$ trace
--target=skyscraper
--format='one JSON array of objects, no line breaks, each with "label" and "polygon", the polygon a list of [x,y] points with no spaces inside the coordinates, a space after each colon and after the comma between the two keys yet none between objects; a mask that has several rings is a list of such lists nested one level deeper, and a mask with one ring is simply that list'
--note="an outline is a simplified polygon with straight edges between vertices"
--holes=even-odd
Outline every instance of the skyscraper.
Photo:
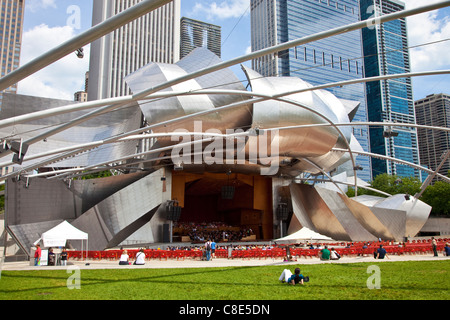
[{"label": "skyscraper", "polygon": [[[254,51],[337,27],[357,22],[360,20],[358,0],[321,1],[313,0],[251,0],[251,32],[252,50]],[[296,76],[314,85],[318,85],[347,80],[363,78],[363,66],[360,30],[347,33],[313,42],[271,55],[252,60],[252,68],[265,76]],[[353,121],[367,121],[365,94],[365,87],[362,83],[341,87],[329,89],[336,97],[346,100],[358,101],[360,105]],[[355,162],[364,169],[358,173],[358,177],[366,181],[371,180],[370,158],[358,155]],[[369,152],[368,129],[364,126],[354,128],[353,133],[364,151]]]},{"label": "skyscraper", "polygon": [[[23,0],[0,0],[0,11],[1,15],[0,20],[0,45],[1,57],[0,61],[1,77],[2,77],[11,72],[19,67],[20,59],[21,47],[23,28],[24,11],[25,1]],[[5,90],[5,92],[11,92],[16,93],[17,89],[17,84],[16,84]],[[2,94],[0,91],[0,110],[1,108]]]},{"label": "skyscraper", "polygon": [[184,57],[189,54],[192,50],[198,47],[204,47],[206,48],[215,54],[220,58],[221,56],[221,27],[219,26],[192,19],[184,17],[181,20],[181,32],[180,55],[180,59]]},{"label": "skyscraper", "polygon": [[[422,99],[415,101],[416,124],[438,127],[450,128],[450,95],[442,94],[443,93],[430,95]],[[420,161],[421,164],[435,171],[442,161],[441,156],[445,154],[450,148],[450,132],[422,128],[418,128],[418,134]],[[447,159],[439,171],[440,174],[447,176],[450,169],[450,159]]]},{"label": "skyscraper", "polygon": [[[407,34],[406,23],[405,19],[399,19],[373,27],[362,29],[365,72],[366,77],[377,76],[410,72],[410,65]],[[411,78],[405,78],[366,83],[368,117],[370,122],[395,122],[412,124],[416,123],[413,100]],[[417,141],[417,132],[416,128],[398,127],[391,130],[387,127],[371,127],[369,131],[371,147],[371,152],[396,158],[413,163],[419,164],[419,155]],[[376,16],[404,10],[405,6],[400,0],[360,0],[361,16],[363,20]],[[421,172],[411,167],[390,161],[374,158],[372,162],[373,177],[381,173],[396,174],[400,176],[414,176],[421,179]]]},{"label": "skyscraper", "polygon": [[[89,75],[88,100],[93,100],[121,96],[130,94],[129,88],[124,81],[124,77],[151,62],[175,63],[179,60],[180,46],[180,0],[174,0],[169,3],[141,17],[97,40],[91,44]],[[143,0],[119,0],[115,1],[105,0],[94,0],[93,5],[93,26],[125,10],[142,1]]]}]

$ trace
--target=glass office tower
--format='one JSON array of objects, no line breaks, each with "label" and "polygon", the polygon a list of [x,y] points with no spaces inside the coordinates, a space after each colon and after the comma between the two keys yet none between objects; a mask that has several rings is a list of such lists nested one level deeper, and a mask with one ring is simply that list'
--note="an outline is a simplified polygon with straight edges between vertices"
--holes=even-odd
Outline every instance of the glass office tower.
[{"label": "glass office tower", "polygon": [[[19,67],[23,29],[24,12],[25,0],[0,0],[0,11],[1,15],[0,22],[0,45],[1,57],[0,61],[1,77],[5,76]],[[17,93],[17,84],[15,84],[5,90],[4,92],[8,92]],[[2,94],[3,90],[0,94],[0,110],[1,108]]]},{"label": "glass office tower", "polygon": [[[400,19],[369,28],[362,29],[365,72],[366,77],[403,73],[410,72],[410,65],[406,24],[405,19]],[[411,78],[398,79],[372,82],[366,84],[368,116],[370,122],[394,122],[416,124]],[[369,131],[372,152],[396,158],[417,164],[419,163],[419,158],[416,128],[397,127],[391,132],[388,127],[372,127]],[[361,16],[363,20],[376,16],[404,10],[405,6],[402,2],[395,0],[360,0]],[[373,176],[383,173],[396,174],[400,176],[414,176],[421,179],[421,172],[411,167],[380,159],[372,159],[372,166]]]},{"label": "glass office tower", "polygon": [[180,47],[180,60],[186,56],[193,50],[198,47],[204,47],[216,54],[220,59],[221,55],[221,27],[219,26],[192,19],[183,17],[181,19],[181,30],[180,34],[181,38]]},{"label": "glass office tower", "polygon": [[[252,50],[254,51],[338,27],[360,21],[359,0],[251,0],[251,20]],[[252,62],[252,68],[265,76],[295,76],[315,85],[362,78],[364,74],[360,31],[354,31],[306,44],[272,55],[259,58]],[[342,87],[337,87],[329,89],[337,98],[361,102],[353,121],[367,121],[367,115],[364,84],[356,84]],[[357,165],[364,169],[357,174],[359,178],[368,181],[372,179],[371,170],[371,159],[366,156],[356,156]],[[364,151],[369,152],[368,128],[363,126],[353,128],[353,133]]]},{"label": "glass office tower", "polygon": [[[429,95],[422,99],[415,101],[415,106],[416,120],[418,124],[436,127],[450,128],[450,95],[441,93]],[[436,171],[442,161],[442,156],[446,154],[450,149],[450,132],[447,131],[418,128],[418,135],[420,159],[421,165]],[[445,176],[449,175],[450,167],[450,158],[443,163],[439,173]],[[436,181],[442,178],[435,178]]]}]

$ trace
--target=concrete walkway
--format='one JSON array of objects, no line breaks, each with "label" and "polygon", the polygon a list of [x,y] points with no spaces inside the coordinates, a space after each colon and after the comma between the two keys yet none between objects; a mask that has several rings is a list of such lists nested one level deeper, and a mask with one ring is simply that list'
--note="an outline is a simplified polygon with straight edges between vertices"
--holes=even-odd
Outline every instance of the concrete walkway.
[{"label": "concrete walkway", "polygon": [[268,266],[292,265],[321,264],[355,263],[364,262],[383,262],[406,261],[430,261],[434,260],[443,261],[450,261],[450,257],[446,257],[441,254],[437,257],[425,254],[426,255],[390,255],[386,258],[382,260],[375,260],[373,256],[359,257],[344,257],[339,260],[329,261],[323,261],[316,257],[312,258],[301,258],[296,261],[285,262],[280,258],[274,259],[270,258],[264,259],[234,259],[218,258],[211,261],[202,261],[189,259],[181,260],[172,259],[164,260],[154,260],[146,261],[146,265],[119,265],[118,261],[100,260],[91,260],[79,261],[75,260],[69,261],[69,266],[30,266],[30,262],[26,261],[20,262],[7,262],[2,265],[1,270],[51,270],[66,269],[70,266],[76,266],[82,269],[119,269],[128,268],[132,269],[151,268],[194,268],[217,267]]}]

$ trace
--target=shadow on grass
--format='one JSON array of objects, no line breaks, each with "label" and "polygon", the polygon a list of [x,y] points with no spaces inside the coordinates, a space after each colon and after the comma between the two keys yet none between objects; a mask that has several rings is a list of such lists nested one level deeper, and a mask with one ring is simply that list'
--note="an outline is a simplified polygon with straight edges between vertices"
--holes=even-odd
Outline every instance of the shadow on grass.
[{"label": "shadow on grass", "polygon": [[[253,281],[238,283],[240,282],[210,282],[204,279],[206,274],[211,273],[221,273],[221,277],[227,272],[256,270],[259,267],[247,267],[227,267],[223,269],[216,268],[212,269],[198,269],[194,271],[186,272],[181,272],[161,274],[145,277],[132,277],[121,272],[124,271],[135,271],[154,270],[152,269],[138,269],[134,270],[126,269],[121,269],[119,274],[115,274],[114,278],[109,277],[95,278],[89,276],[85,277],[81,276],[82,287],[104,284],[135,282],[141,284],[145,282],[159,284],[179,284],[181,283],[189,285],[239,285],[246,286],[250,285],[259,286],[276,286],[280,285],[279,283],[269,284],[258,283]],[[52,273],[48,275],[37,274],[32,271],[25,275],[22,271],[18,274],[14,274],[15,271],[12,272],[4,271],[2,275],[4,279],[18,280],[20,279],[24,280],[28,279],[33,280],[37,279],[62,281],[65,285],[43,286],[38,286],[31,288],[18,289],[14,290],[0,289],[0,293],[21,293],[29,291],[60,289],[66,286],[66,282],[71,273],[56,275]],[[187,281],[186,278],[190,276],[198,276],[202,276],[197,279],[203,279],[200,281]],[[118,269],[105,269],[109,272]],[[86,270],[88,271],[100,272],[100,270]],[[175,269],[165,269],[173,271]],[[49,270],[43,270],[45,273]]]},{"label": "shadow on grass", "polygon": [[[254,288],[256,292],[270,292],[292,286],[278,281],[278,270],[281,275],[281,265],[265,267],[255,266],[223,267],[224,268],[171,269],[81,269],[81,288],[87,288],[102,285],[122,286],[127,283],[138,284],[146,284],[177,286],[177,290],[185,290],[183,286],[192,288],[214,286],[226,288]],[[360,296],[364,294],[363,291],[368,290],[365,281],[369,275],[365,273],[360,279],[353,278],[340,281],[333,277],[328,268],[335,272],[339,270],[343,275],[352,269],[366,269],[369,264],[340,264],[335,266],[327,265],[315,266],[315,274],[311,276],[311,281],[303,286],[308,288],[308,293],[321,293],[326,291],[333,295],[340,291],[360,291]],[[64,289],[71,274],[63,270],[41,270],[37,271],[3,271],[0,286],[5,281],[27,281],[29,287],[10,290],[6,288],[0,289],[1,294],[22,294],[38,292],[37,294],[47,294],[48,291]],[[437,285],[429,287],[431,283],[414,281],[407,285],[399,281],[398,286],[382,281],[382,291],[398,290],[402,292],[418,290],[424,292],[432,293],[445,290]],[[299,266],[303,269],[307,269],[311,266],[301,265],[285,265],[285,268],[294,268]],[[34,284],[32,280],[41,281]],[[86,300],[94,297],[87,296]],[[55,284],[49,286],[50,282]],[[333,299],[332,295],[327,297]]]}]

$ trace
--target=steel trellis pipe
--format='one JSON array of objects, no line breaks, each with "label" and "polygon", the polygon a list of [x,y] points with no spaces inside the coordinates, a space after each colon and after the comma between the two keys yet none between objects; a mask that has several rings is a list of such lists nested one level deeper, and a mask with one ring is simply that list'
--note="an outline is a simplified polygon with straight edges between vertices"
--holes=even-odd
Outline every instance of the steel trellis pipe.
[{"label": "steel trellis pipe", "polygon": [[98,39],[116,29],[170,2],[170,0],[145,0],[122,12],[92,27],[88,30],[71,39],[15,70],[0,79],[0,91],[5,89],[15,84],[23,79],[57,61],[65,56],[74,52],[78,49]]}]

